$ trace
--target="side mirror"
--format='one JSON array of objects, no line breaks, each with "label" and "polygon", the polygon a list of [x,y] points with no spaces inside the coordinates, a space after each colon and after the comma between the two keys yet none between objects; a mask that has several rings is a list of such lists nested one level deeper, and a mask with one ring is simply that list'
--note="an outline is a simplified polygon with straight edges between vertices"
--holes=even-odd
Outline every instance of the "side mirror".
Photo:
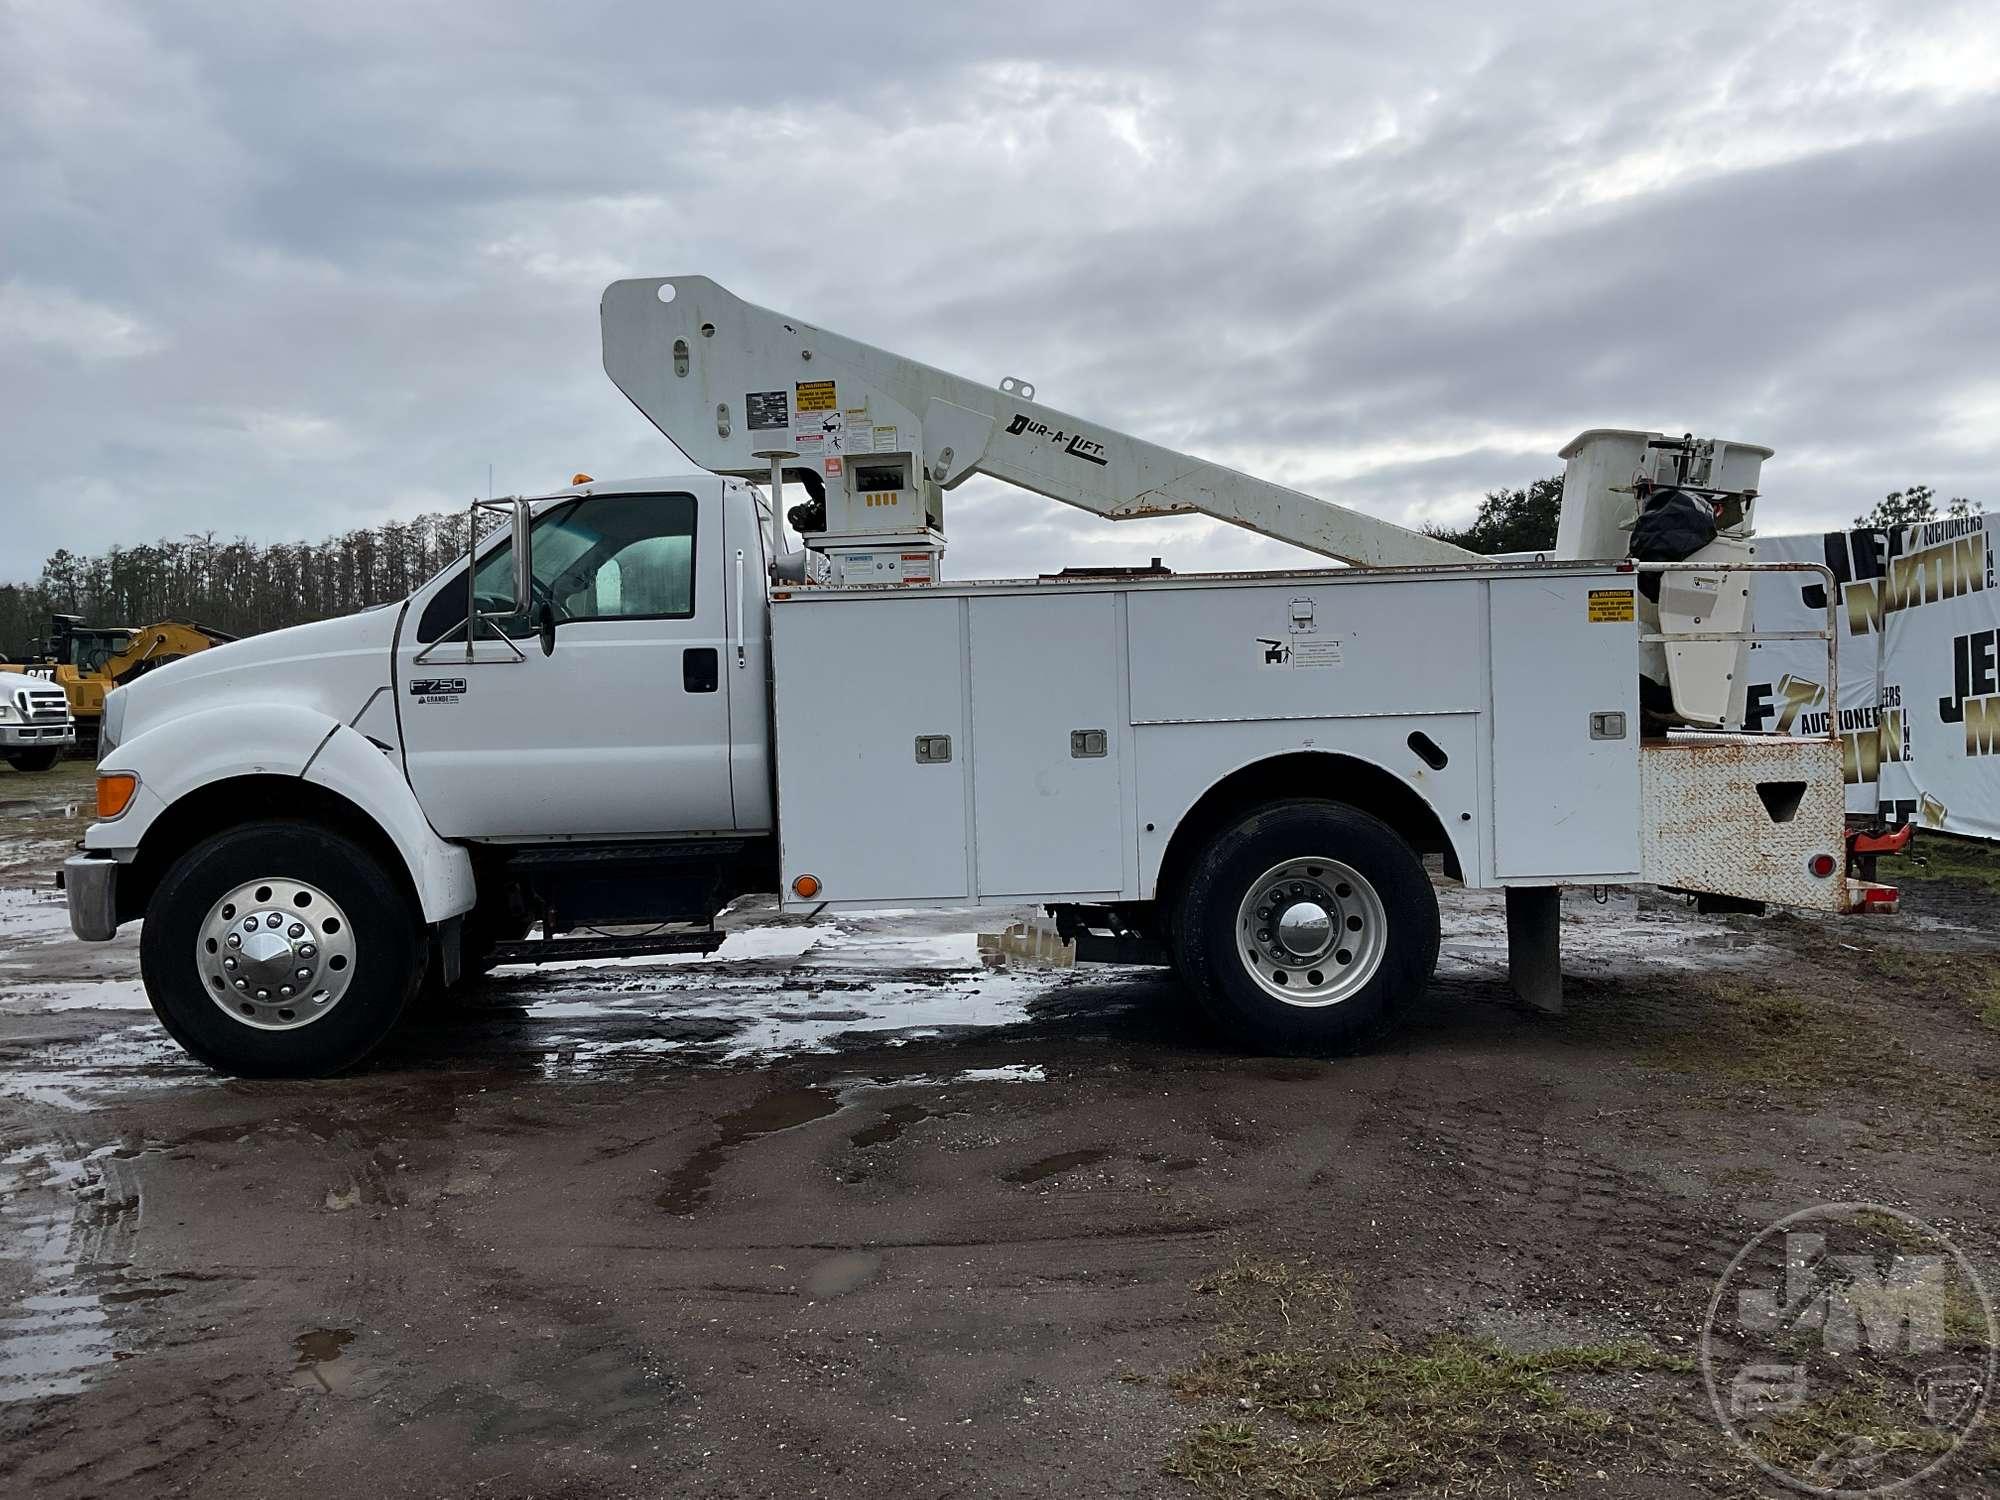
[{"label": "side mirror", "polygon": [[546,656],[552,655],[556,644],[556,618],[552,603],[544,600],[537,611],[537,625],[542,652]]},{"label": "side mirror", "polygon": [[532,516],[529,501],[523,498],[514,498],[511,503],[512,550],[515,612],[526,614],[532,601]]},{"label": "side mirror", "polygon": [[[527,499],[514,499],[473,502],[468,513],[467,593],[468,619],[474,622],[503,620],[527,614],[532,604],[532,512]],[[481,512],[509,512],[511,530],[512,596],[504,602],[487,595],[484,600],[475,593]]]},{"label": "side mirror", "polygon": [[[503,622],[525,619],[533,607],[532,536],[532,513],[529,501],[520,497],[499,500],[473,501],[468,512],[466,577],[467,613],[464,640],[466,661],[475,660],[475,640],[483,629],[506,645],[513,661],[524,659],[519,647],[513,644]],[[477,594],[478,559],[481,513],[505,511],[509,515],[512,569],[512,598],[504,599]]]}]

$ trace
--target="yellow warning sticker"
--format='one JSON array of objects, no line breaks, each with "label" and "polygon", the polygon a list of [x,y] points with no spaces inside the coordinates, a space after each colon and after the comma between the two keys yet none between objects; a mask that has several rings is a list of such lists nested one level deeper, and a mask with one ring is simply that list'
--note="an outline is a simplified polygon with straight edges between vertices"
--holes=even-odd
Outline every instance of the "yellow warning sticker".
[{"label": "yellow warning sticker", "polygon": [[1592,589],[1588,596],[1588,620],[1593,623],[1616,622],[1632,622],[1635,617],[1634,597],[1630,589]]},{"label": "yellow warning sticker", "polygon": [[832,411],[836,409],[835,381],[830,380],[796,383],[796,411],[801,412],[815,412]]}]

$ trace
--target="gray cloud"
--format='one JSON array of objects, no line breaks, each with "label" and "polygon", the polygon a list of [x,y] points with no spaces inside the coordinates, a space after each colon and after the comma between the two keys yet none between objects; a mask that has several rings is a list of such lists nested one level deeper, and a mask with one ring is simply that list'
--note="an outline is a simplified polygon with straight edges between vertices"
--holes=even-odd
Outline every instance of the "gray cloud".
[{"label": "gray cloud", "polygon": [[[1985,5],[1929,0],[1789,4],[1341,6],[1283,0],[1200,7],[1025,2],[992,13],[921,3],[737,9],[603,3],[153,7],[122,0],[0,0],[0,433],[8,459],[0,576],[31,576],[48,550],[203,529],[290,538],[464,500],[492,466],[502,489],[682,466],[597,368],[595,298],[613,276],[703,271],[751,299],[977,377],[1028,376],[1055,405],[1403,520],[1466,515],[1482,490],[1553,471],[1557,445],[1590,424],[1686,426],[1772,444],[1764,529],[1817,529],[1914,480],[2000,505],[2000,290],[1990,178],[2000,145],[2000,32]],[[949,573],[1009,574],[1161,554],[1181,568],[1278,561],[1284,549],[1196,520],[1109,525],[1039,498],[976,483],[953,496]]]}]

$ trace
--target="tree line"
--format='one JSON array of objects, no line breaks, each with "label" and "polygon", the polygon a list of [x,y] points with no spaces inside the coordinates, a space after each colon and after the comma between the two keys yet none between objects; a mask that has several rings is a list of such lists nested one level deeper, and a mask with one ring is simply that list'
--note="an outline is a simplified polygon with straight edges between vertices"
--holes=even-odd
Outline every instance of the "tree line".
[{"label": "tree line", "polygon": [[259,544],[242,537],[226,540],[208,532],[85,556],[62,548],[49,557],[35,582],[0,583],[0,654],[17,659],[34,654],[54,612],[81,616],[88,626],[137,626],[168,619],[187,619],[239,637],[334,616],[406,596],[466,549],[466,512],[460,511],[354,529],[319,541]]},{"label": "tree line", "polygon": [[[35,654],[53,613],[79,615],[89,625],[138,626],[166,619],[189,619],[233,635],[246,635],[335,616],[406,596],[465,550],[466,513],[458,510],[351,530],[319,541],[261,544],[239,537],[225,541],[208,532],[85,556],[62,548],[49,557],[35,582],[0,583],[0,655],[18,659]],[[1488,491],[1473,522],[1462,528],[1426,527],[1431,534],[1480,553],[1547,551],[1555,542],[1562,478],[1558,473],[1519,488]],[[1885,528],[1934,519],[1940,514],[1930,487],[1917,485],[1887,496],[1854,522],[1857,528]],[[1963,515],[1977,509],[1964,499],[1952,499],[1945,514]]]}]

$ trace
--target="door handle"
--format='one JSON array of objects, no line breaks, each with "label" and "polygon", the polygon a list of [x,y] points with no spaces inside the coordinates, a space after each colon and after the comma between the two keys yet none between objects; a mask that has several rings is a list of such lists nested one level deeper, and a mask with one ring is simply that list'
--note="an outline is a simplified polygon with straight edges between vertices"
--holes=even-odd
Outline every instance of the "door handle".
[{"label": "door handle", "polygon": [[683,654],[683,687],[687,693],[712,693],[719,689],[719,653],[714,646],[684,648]]}]

